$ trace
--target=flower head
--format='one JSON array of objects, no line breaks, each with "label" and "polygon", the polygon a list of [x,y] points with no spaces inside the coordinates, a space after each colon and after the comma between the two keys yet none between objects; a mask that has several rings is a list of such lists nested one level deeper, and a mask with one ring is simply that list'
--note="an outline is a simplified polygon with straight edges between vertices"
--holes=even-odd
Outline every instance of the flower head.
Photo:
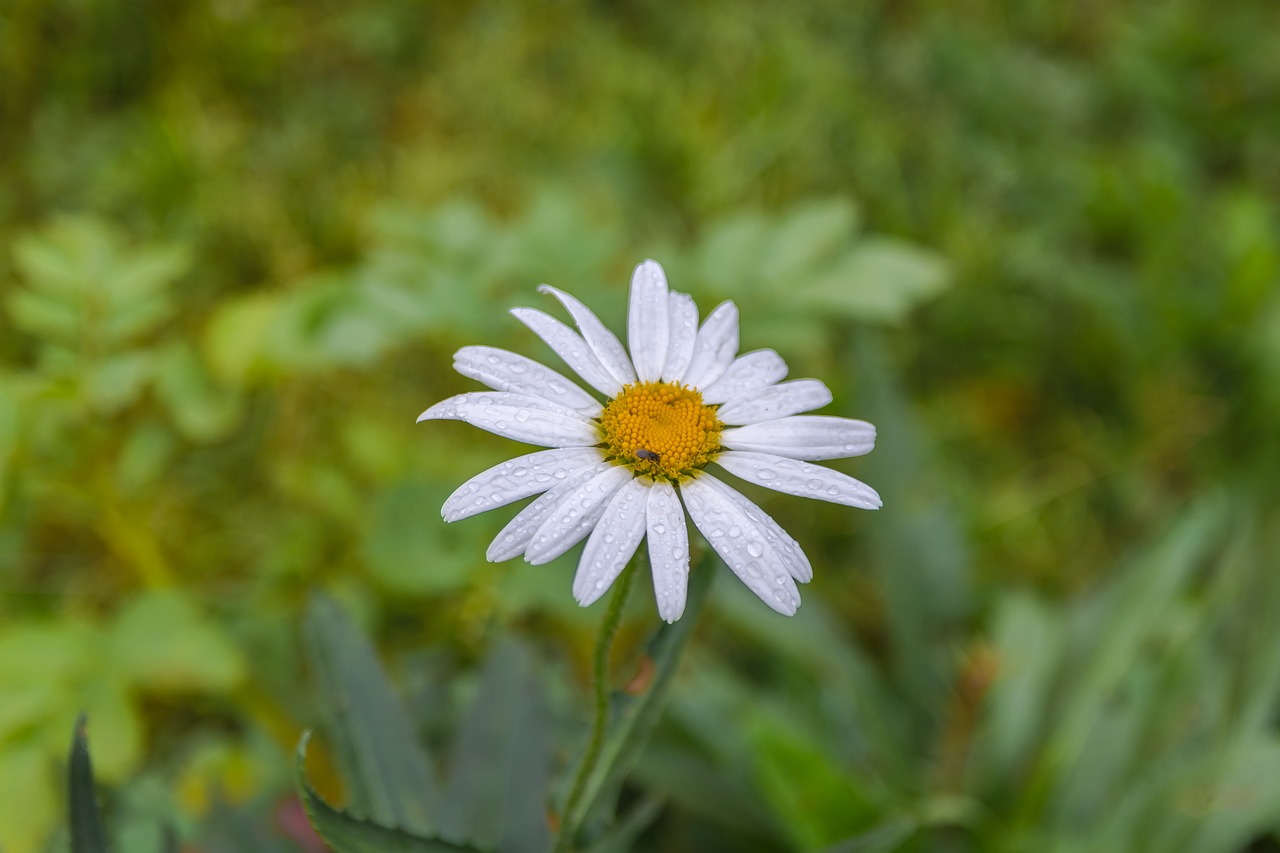
[{"label": "flower head", "polygon": [[605,593],[646,536],[659,615],[671,623],[683,614],[690,560],[685,510],[715,551],[755,594],[776,611],[792,616],[801,602],[796,583],[810,580],[813,570],[799,545],[760,508],[707,469],[712,463],[744,480],[782,492],[867,509],[879,508],[881,498],[866,484],[811,461],[864,455],[874,447],[875,427],[861,420],[803,414],[831,403],[831,392],[818,379],[783,381],[789,369],[772,349],[738,355],[738,311],[732,302],[721,303],[699,326],[697,306],[689,295],[669,290],[661,265],[649,259],[637,267],[632,279],[627,329],[630,354],[594,313],[571,295],[543,284],[540,290],[557,298],[576,323],[577,331],[539,310],[515,307],[511,312],[549,345],[576,374],[607,399],[604,403],[554,370],[515,353],[485,346],[465,346],[455,354],[454,369],[494,390],[456,395],[429,408],[417,420],[456,419],[521,442],[551,448],[503,462],[463,483],[446,501],[441,512],[448,523],[539,494],[505,526],[486,551],[489,561],[503,561],[522,554],[532,564],[547,563],[587,538],[572,589],[577,602],[586,607]]}]

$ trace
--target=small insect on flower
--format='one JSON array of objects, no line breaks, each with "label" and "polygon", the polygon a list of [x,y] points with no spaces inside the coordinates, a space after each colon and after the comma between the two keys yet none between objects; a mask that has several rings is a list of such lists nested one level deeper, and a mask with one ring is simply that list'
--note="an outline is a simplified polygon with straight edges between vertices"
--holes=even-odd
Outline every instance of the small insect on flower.
[{"label": "small insect on flower", "polygon": [[660,464],[661,458],[659,454],[644,448],[636,448],[634,455],[639,459],[640,459]]}]

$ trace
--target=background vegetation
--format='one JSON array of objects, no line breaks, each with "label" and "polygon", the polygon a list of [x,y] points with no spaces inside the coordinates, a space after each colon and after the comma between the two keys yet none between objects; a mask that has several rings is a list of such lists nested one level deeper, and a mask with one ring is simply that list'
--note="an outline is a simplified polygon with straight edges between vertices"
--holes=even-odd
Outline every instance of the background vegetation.
[{"label": "background vegetation", "polygon": [[[571,557],[548,567],[483,562],[501,513],[445,528],[437,507],[457,482],[512,453],[509,443],[461,425],[413,425],[422,408],[468,385],[448,369],[454,348],[480,342],[545,354],[504,309],[534,302],[543,280],[583,296],[617,328],[631,266],[649,255],[704,306],[731,297],[742,307],[744,348],[770,346],[836,391],[832,411],[875,421],[882,437],[873,456],[841,466],[880,489],[887,507],[876,515],[759,496],[810,553],[817,570],[798,618],[781,619],[720,582],[629,791],[662,802],[638,849],[821,849],[850,837],[881,850],[1275,850],[1280,829],[1280,529],[1275,512],[1280,451],[1280,8],[1267,2],[808,2],[785,4],[498,3],[10,0],[0,12],[0,849],[42,851],[61,820],[60,758],[77,711],[86,711],[117,850],[149,853],[167,820],[194,851],[308,850],[289,779],[299,731],[324,719],[297,632],[310,591],[329,590],[376,640],[428,743],[446,744],[490,651],[518,642],[559,732],[553,764],[571,756],[586,708],[583,685],[600,608],[581,612],[570,599]],[[617,661],[630,667],[655,620],[651,600],[635,595]],[[341,787],[319,747],[317,780],[338,798]]]}]

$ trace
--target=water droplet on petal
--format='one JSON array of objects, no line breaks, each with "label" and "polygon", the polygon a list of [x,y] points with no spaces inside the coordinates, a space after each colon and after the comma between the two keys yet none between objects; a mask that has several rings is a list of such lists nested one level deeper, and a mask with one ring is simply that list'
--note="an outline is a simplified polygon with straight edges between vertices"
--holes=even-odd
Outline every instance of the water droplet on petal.
[{"label": "water droplet on petal", "polygon": [[760,557],[764,551],[759,544],[755,542],[749,542],[746,548],[747,552],[753,557]]}]

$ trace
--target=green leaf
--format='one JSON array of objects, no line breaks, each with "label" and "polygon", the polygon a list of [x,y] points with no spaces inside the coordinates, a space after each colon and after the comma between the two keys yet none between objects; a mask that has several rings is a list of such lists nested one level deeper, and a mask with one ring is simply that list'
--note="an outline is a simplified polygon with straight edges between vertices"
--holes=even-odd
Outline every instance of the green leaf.
[{"label": "green leaf", "polygon": [[81,332],[82,314],[79,306],[39,292],[15,289],[8,297],[7,308],[14,324],[18,329],[43,338],[61,341],[75,340]]},{"label": "green leaf", "polygon": [[888,853],[897,849],[917,831],[919,822],[911,817],[889,821],[875,828],[844,840],[826,849],[821,853]]},{"label": "green leaf", "polygon": [[841,249],[845,249],[854,241],[858,218],[857,208],[847,199],[837,198],[810,202],[794,207],[774,229],[762,265],[761,276],[772,291],[790,295],[796,281],[819,272]]},{"label": "green leaf", "polygon": [[303,735],[298,748],[295,769],[295,781],[312,826],[325,842],[337,853],[481,853],[476,848],[435,838],[426,838],[360,818],[334,808],[324,801],[310,786],[306,779],[305,766],[306,747],[310,736],[309,732]]},{"label": "green leaf", "polygon": [[[0,836],[6,852],[27,853],[43,850],[47,840],[56,827],[66,819],[63,807],[65,800],[65,780],[58,778],[52,756],[46,744],[33,739],[4,739],[0,747]],[[66,736],[63,730],[57,740],[61,740]],[[63,748],[59,745],[56,749],[58,754]]]},{"label": "green leaf", "polygon": [[621,820],[588,848],[587,853],[627,853],[633,849],[641,834],[649,828],[660,814],[666,802],[662,797],[645,797],[629,810]]},{"label": "green leaf", "polygon": [[181,341],[157,354],[156,392],[169,411],[171,418],[182,434],[193,441],[212,441],[225,437],[237,424],[241,411],[240,395],[215,385],[193,347]]},{"label": "green leaf", "polygon": [[154,362],[152,353],[142,351],[133,351],[109,356],[89,367],[82,392],[85,398],[97,411],[107,414],[113,414],[137,401],[153,371]]},{"label": "green leaf", "polygon": [[114,670],[139,688],[167,691],[226,691],[240,683],[245,674],[245,665],[239,649],[187,599],[177,592],[165,590],[144,593],[128,605],[119,615],[109,634],[108,648]]},{"label": "green leaf", "polygon": [[899,323],[911,309],[944,291],[950,282],[946,263],[937,254],[901,240],[881,237],[865,238],[826,272],[813,278],[797,280],[791,295],[797,304],[814,312],[828,313],[834,316],[883,323]]},{"label": "green leaf", "polygon": [[348,790],[351,810],[382,824],[425,833],[434,830],[439,796],[432,762],[419,743],[411,720],[392,689],[372,645],[353,626],[336,603],[317,595],[310,602],[303,625],[304,640],[322,703],[332,716],[330,731]]},{"label": "green leaf", "polygon": [[256,294],[248,297],[223,300],[206,326],[202,341],[202,352],[217,379],[234,386],[245,385],[265,372],[269,365],[267,356],[268,341],[283,305],[283,298],[273,294]]},{"label": "green leaf", "polygon": [[528,651],[511,641],[499,644],[487,661],[476,695],[461,727],[452,761],[452,772],[440,812],[442,829],[448,837],[467,838],[480,847],[511,853],[539,853],[550,848],[551,838],[545,813],[553,760],[548,715],[533,660]]},{"label": "green leaf", "polygon": [[672,686],[681,654],[691,638],[712,580],[720,565],[717,560],[706,559],[690,575],[686,608],[681,618],[673,624],[663,624],[650,642],[647,653],[654,666],[654,676],[647,690],[638,697],[614,695],[613,721],[595,768],[588,780],[576,814],[564,815],[564,826],[579,827],[591,812],[602,792],[619,784],[632,765],[660,716]]},{"label": "green leaf", "polygon": [[107,853],[106,836],[99,817],[95,796],[93,775],[85,728],[87,719],[82,715],[76,724],[70,753],[68,778],[71,843],[72,853]]}]

